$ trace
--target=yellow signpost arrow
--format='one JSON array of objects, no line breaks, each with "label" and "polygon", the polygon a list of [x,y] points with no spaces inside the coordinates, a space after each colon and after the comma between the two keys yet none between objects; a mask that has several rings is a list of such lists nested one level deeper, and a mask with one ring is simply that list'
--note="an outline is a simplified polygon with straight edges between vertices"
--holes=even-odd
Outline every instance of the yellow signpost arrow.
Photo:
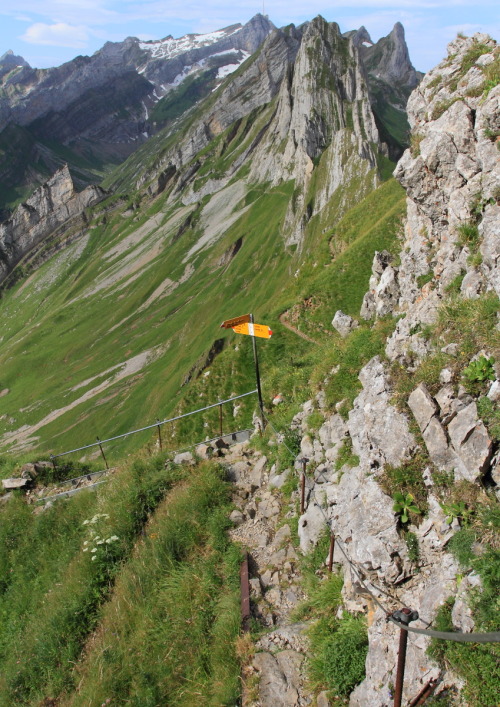
[{"label": "yellow signpost arrow", "polygon": [[237,325],[232,327],[235,333],[248,335],[267,339],[271,338],[273,332],[271,330],[267,325],[255,324],[250,322]]},{"label": "yellow signpost arrow", "polygon": [[255,366],[256,374],[257,389],[262,421],[262,428],[265,428],[265,420],[260,378],[258,358],[257,356],[256,337],[268,339],[272,337],[272,332],[268,325],[254,324],[253,314],[240,315],[241,316],[226,320],[219,326],[222,328],[232,328],[235,333],[243,334],[252,336],[252,342]]}]

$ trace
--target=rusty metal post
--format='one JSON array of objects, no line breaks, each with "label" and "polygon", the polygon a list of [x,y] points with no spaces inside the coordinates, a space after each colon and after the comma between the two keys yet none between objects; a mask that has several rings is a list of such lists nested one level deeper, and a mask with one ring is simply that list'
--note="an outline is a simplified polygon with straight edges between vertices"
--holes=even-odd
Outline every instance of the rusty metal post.
[{"label": "rusty metal post", "polygon": [[436,687],[438,683],[437,679],[433,678],[427,683],[421,691],[408,705],[408,707],[416,707],[419,705],[423,705]]},{"label": "rusty metal post", "polygon": [[223,419],[222,402],[219,406],[219,419],[220,437],[224,436],[223,435]]},{"label": "rusty metal post", "polygon": [[50,454],[50,458],[53,465],[54,472],[57,468],[55,459],[57,458],[52,454]]},{"label": "rusty metal post", "polygon": [[[400,630],[399,645],[396,681],[394,695],[394,707],[401,707],[403,686],[406,658],[408,631],[401,626]],[[410,622],[418,619],[418,612],[412,610],[408,608],[404,608],[393,613],[391,617],[400,623],[408,626]]]},{"label": "rusty metal post", "polygon": [[335,541],[335,537],[333,533],[334,532],[331,533],[330,544],[329,554],[328,571],[330,573],[332,573],[333,565],[333,560]]},{"label": "rusty metal post", "polygon": [[249,577],[248,564],[248,554],[245,553],[243,561],[241,565],[240,572],[241,600],[241,607],[242,627],[244,631],[249,631],[249,621],[251,616],[250,607]]},{"label": "rusty metal post", "polygon": [[301,495],[300,510],[300,514],[303,515],[305,511],[305,479],[307,460],[308,459],[304,458],[302,460],[303,467],[301,479]]},{"label": "rusty metal post", "polygon": [[[159,445],[160,451],[163,451],[162,442],[161,431],[160,424],[158,424],[158,431]],[[158,419],[157,417],[157,422],[160,423],[159,417]]]},{"label": "rusty metal post", "polygon": [[101,453],[105,463],[106,469],[109,469],[108,463],[105,456],[101,442],[98,436],[97,438],[96,438],[100,448]]}]

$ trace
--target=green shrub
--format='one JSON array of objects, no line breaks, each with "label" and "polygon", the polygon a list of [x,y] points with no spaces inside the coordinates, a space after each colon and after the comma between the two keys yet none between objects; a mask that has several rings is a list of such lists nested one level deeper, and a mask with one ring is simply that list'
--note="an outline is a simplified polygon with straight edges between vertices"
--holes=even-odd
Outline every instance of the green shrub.
[{"label": "green shrub", "polygon": [[493,357],[487,358],[483,355],[475,360],[471,361],[469,365],[463,370],[463,376],[469,383],[484,382],[488,380],[492,381],[495,380],[494,359]]},{"label": "green shrub", "polygon": [[339,450],[337,458],[335,462],[335,468],[338,472],[344,465],[351,467],[355,467],[359,465],[359,457],[352,452],[352,440],[350,436],[345,438]]},{"label": "green shrub", "polygon": [[461,224],[458,228],[458,236],[457,244],[462,247],[467,246],[472,252],[476,252],[479,244],[479,238],[480,238],[477,224],[469,222]]}]

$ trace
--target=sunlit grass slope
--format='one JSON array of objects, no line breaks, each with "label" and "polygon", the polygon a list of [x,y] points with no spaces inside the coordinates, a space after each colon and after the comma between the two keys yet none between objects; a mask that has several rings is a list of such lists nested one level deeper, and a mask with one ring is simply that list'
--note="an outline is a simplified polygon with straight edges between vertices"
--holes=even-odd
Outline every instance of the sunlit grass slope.
[{"label": "sunlit grass slope", "polygon": [[145,460],[140,458],[120,469],[101,492],[81,494],[36,516],[20,497],[0,509],[0,663],[0,705],[39,705],[41,700],[58,699],[58,704],[102,704],[106,699],[140,705],[196,704],[196,695],[205,694],[205,704],[234,705],[239,689],[239,667],[233,644],[239,630],[239,552],[227,540],[229,488],[218,465],[208,463],[186,473],[158,456]]},{"label": "sunlit grass slope", "polygon": [[[280,313],[295,305],[300,310],[300,325],[325,342],[337,336],[329,324],[338,307],[355,315],[367,288],[373,251],[397,246],[397,230],[404,203],[403,192],[393,180],[386,183],[334,225],[311,224],[322,237],[311,254],[306,241],[303,253],[294,255],[285,248],[280,229],[295,185],[291,181],[273,189],[255,186],[249,191],[245,183],[236,181],[220,194],[192,206],[170,205],[165,194],[137,213],[126,209],[95,213],[87,235],[54,257],[24,281],[4,293],[0,303],[2,330],[0,346],[0,390],[9,390],[0,399],[0,445],[17,453],[36,445],[39,453],[64,451],[168,417],[175,410],[194,409],[255,387],[250,340],[218,328],[223,319],[252,311],[257,321],[268,324],[276,333],[270,341],[260,342],[264,388],[267,399],[275,393],[267,384],[267,371],[291,352],[311,346],[279,324]],[[215,340],[228,339],[215,376],[197,377]],[[256,400],[245,399],[235,419],[229,407],[223,412],[230,429],[248,425]],[[154,438],[154,430],[110,446],[111,461]],[[212,435],[219,429],[215,413],[200,417],[192,434]],[[219,218],[228,224],[222,235],[217,231]],[[312,296],[315,306],[310,310],[302,303]],[[170,427],[166,439],[176,432]]]}]

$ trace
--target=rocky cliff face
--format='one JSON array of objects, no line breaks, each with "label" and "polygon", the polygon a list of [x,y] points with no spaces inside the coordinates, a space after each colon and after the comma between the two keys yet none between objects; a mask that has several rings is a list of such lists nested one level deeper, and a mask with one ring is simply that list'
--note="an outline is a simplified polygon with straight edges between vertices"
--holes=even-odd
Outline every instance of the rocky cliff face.
[{"label": "rocky cliff face", "polygon": [[[173,187],[172,198],[193,181],[202,163],[191,161],[212,139],[240,119],[263,107],[267,107],[266,118],[261,131],[246,151],[232,164],[223,177],[208,181],[202,189],[190,190],[182,197],[187,204],[219,189],[247,162],[250,169],[249,182],[270,182],[273,186],[295,178],[297,190],[283,228],[287,243],[301,246],[307,222],[326,205],[333,193],[343,187],[346,193],[339,199],[350,206],[376,184],[376,152],[381,148],[358,49],[351,39],[340,34],[338,26],[319,17],[300,28],[291,27],[273,32],[265,42],[255,60],[223,90],[203,118],[191,128],[177,144],[156,161],[152,169],[141,176],[138,182],[139,188],[152,181],[150,188],[154,193],[164,188],[167,182]],[[323,178],[312,183],[312,174],[318,166]],[[355,181],[359,184],[353,192],[348,186]],[[308,194],[312,187],[315,195]]]},{"label": "rocky cliff face", "polygon": [[[392,610],[402,605],[418,609],[421,619],[430,623],[449,596],[456,597],[452,615],[455,630],[469,632],[474,626],[466,595],[480,581],[474,573],[468,574],[458,590],[461,570],[446,545],[460,526],[457,519],[446,521],[442,503],[431,470],[450,475],[456,482],[480,495],[485,485],[499,495],[497,445],[478,414],[477,397],[469,395],[450,369],[443,366],[432,394],[425,382],[415,386],[408,398],[407,412],[395,407],[390,364],[376,356],[358,374],[363,387],[345,422],[338,414],[328,416],[314,442],[307,434],[302,440],[302,453],[319,464],[323,478],[316,481],[324,512],[311,505],[299,522],[300,545],[305,552],[315,545],[327,514],[331,527],[367,580],[383,590],[371,592]],[[486,34],[457,39],[448,46],[449,57],[428,74],[411,96],[408,105],[413,147],[406,151],[395,172],[408,196],[400,265],[395,265],[390,253],[376,253],[371,283],[361,311],[364,318],[403,314],[386,346],[388,360],[397,360],[410,374],[425,357],[436,352],[420,329],[437,321],[439,309],[455,291],[466,300],[499,292],[500,159],[498,150],[500,86],[488,81],[488,68],[498,64],[498,47]],[[351,694],[350,705],[381,707],[392,703],[389,686],[394,683],[397,652],[394,628],[386,623],[384,612],[359,583],[359,577],[338,549],[334,557],[344,568],[344,597],[349,609],[368,611],[370,644],[365,681]],[[420,470],[427,492],[428,513],[424,522],[409,527],[418,541],[420,573],[415,573],[393,509],[393,501],[382,489],[385,468],[402,468],[423,449],[429,464]],[[411,700],[430,679],[439,679],[440,689],[462,684],[454,674],[444,674],[425,652],[430,640],[422,635],[410,640],[404,695]],[[347,437],[360,463],[354,468],[346,468],[336,474],[332,462]],[[489,400],[498,402],[498,382],[489,383]],[[443,356],[457,355],[459,343],[440,349]],[[470,351],[475,357],[492,352]]]},{"label": "rocky cliff face", "polygon": [[95,204],[103,198],[105,191],[98,187],[89,187],[80,193],[76,193],[68,168],[63,167],[25,202],[18,207],[10,219],[0,225],[0,283],[4,280],[19,261],[50,234],[74,217],[83,213],[84,209]]},{"label": "rocky cliff face", "polygon": [[[460,290],[466,298],[477,298],[482,292],[493,290],[500,295],[499,271],[499,199],[500,193],[499,154],[496,142],[500,127],[498,110],[500,91],[498,85],[484,95],[487,67],[499,59],[495,42],[485,35],[476,35],[468,40],[459,38],[449,46],[449,58],[429,73],[409,101],[409,118],[412,125],[412,147],[399,162],[395,174],[408,193],[408,215],[405,227],[405,240],[397,278],[399,285],[399,308],[408,315],[399,322],[395,333],[388,344],[387,353],[392,358],[405,359],[410,349],[421,354],[426,351],[422,336],[410,333],[416,326],[434,322],[437,309],[452,283],[461,280]],[[429,280],[424,286],[418,286],[422,279]],[[478,54],[470,67],[470,57]]]}]

